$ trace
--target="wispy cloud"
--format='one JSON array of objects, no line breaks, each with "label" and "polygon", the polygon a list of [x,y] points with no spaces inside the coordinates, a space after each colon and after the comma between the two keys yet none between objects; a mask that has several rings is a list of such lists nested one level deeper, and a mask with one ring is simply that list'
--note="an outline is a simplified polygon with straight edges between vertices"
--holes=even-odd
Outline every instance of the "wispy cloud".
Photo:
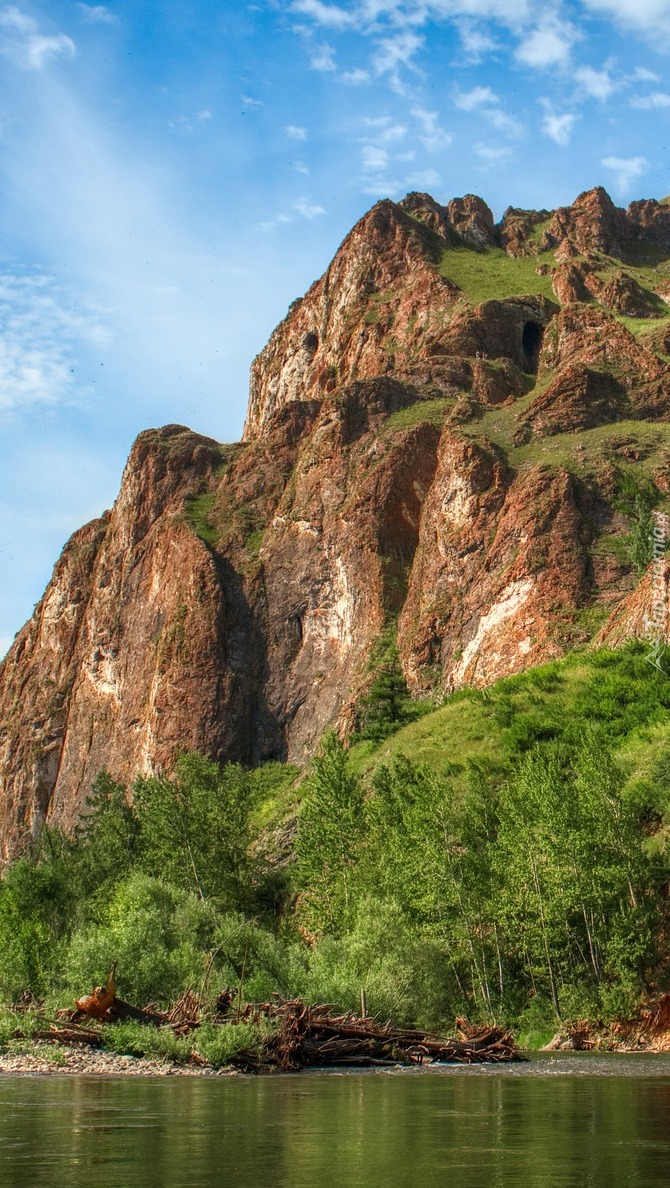
[{"label": "wispy cloud", "polygon": [[516,50],[516,58],[523,64],[538,69],[567,65],[573,45],[580,39],[580,33],[574,25],[554,15],[550,15],[541,19],[537,26],[523,37]]},{"label": "wispy cloud", "polygon": [[311,200],[305,197],[302,197],[292,204],[292,208],[300,217],[310,221],[319,216],[325,214],[325,209],[321,206],[312,202]]},{"label": "wispy cloud", "polygon": [[349,28],[355,23],[355,17],[350,13],[336,5],[323,3],[322,0],[295,0],[291,6],[292,11],[311,18],[319,26],[339,31]]},{"label": "wispy cloud", "polygon": [[634,82],[645,82],[656,83],[660,82],[660,78],[658,74],[645,67],[637,67],[629,77],[629,81]]},{"label": "wispy cloud", "polygon": [[629,192],[633,185],[649,168],[649,162],[642,156],[625,158],[610,156],[601,160],[602,165],[614,175],[614,184],[618,193],[625,195]]},{"label": "wispy cloud", "polygon": [[74,41],[64,33],[47,35],[42,33],[36,20],[15,7],[11,6],[0,11],[0,53],[15,65],[22,69],[32,71],[42,71],[51,60],[61,57],[73,58],[77,50]]},{"label": "wispy cloud", "polygon": [[488,86],[479,85],[464,93],[457,88],[452,94],[452,100],[459,109],[469,113],[476,112],[489,122],[496,130],[510,137],[518,137],[524,132],[518,121],[504,111],[500,106],[500,97]]},{"label": "wispy cloud", "polygon": [[498,95],[488,86],[482,86],[480,85],[467,92],[463,92],[456,88],[452,96],[453,103],[460,109],[469,112],[485,106],[497,105],[500,101]]},{"label": "wispy cloud", "polygon": [[385,171],[389,165],[390,159],[388,151],[380,146],[370,145],[364,145],[361,150],[361,165],[364,171],[369,172],[376,172]]},{"label": "wispy cloud", "polygon": [[611,76],[611,64],[607,63],[600,71],[588,66],[579,67],[575,71],[574,76],[581,89],[589,96],[604,102],[623,85]]},{"label": "wispy cloud", "polygon": [[286,125],[285,132],[289,138],[298,141],[307,141],[307,130],[305,127],[292,125]]},{"label": "wispy cloud", "polygon": [[487,165],[492,166],[496,164],[500,164],[512,156],[512,151],[508,146],[490,145],[481,142],[475,145],[475,152],[479,158],[483,160]]},{"label": "wispy cloud", "polygon": [[92,24],[112,24],[116,22],[117,16],[106,7],[101,5],[89,5],[85,3],[78,3],[76,6],[83,21]]},{"label": "wispy cloud", "polygon": [[478,64],[484,56],[497,50],[499,46],[489,31],[480,26],[474,24],[468,20],[457,21],[457,27],[460,37],[462,49],[468,64]]},{"label": "wispy cloud", "polygon": [[282,211],[270,219],[263,221],[257,225],[257,230],[266,234],[275,231],[278,226],[294,223],[299,219],[311,221],[326,213],[324,208],[307,197],[303,196],[295,200],[292,204],[289,212]]},{"label": "wispy cloud", "polygon": [[652,39],[656,43],[663,42],[667,44],[670,39],[670,0],[582,0],[585,7],[592,12],[611,17],[624,28],[633,29]]},{"label": "wispy cloud", "polygon": [[419,140],[427,151],[433,153],[450,146],[454,137],[440,125],[438,112],[427,110],[421,107],[412,107],[411,112],[412,116],[418,121],[420,129],[419,134]]},{"label": "wispy cloud", "polygon": [[567,146],[570,142],[574,126],[579,116],[572,113],[556,113],[550,103],[546,98],[539,101],[545,109],[545,114],[542,124],[543,133],[561,147]]},{"label": "wispy cloud", "polygon": [[670,93],[664,92],[656,91],[644,96],[634,96],[630,101],[630,106],[634,108],[642,110],[665,109],[670,107]]},{"label": "wispy cloud", "polygon": [[372,65],[375,72],[378,76],[385,75],[397,76],[398,66],[413,67],[413,60],[424,43],[424,38],[411,30],[406,30],[396,35],[380,39],[372,60]]},{"label": "wispy cloud", "polygon": [[53,406],[80,402],[84,396],[85,385],[80,382],[74,363],[83,346],[107,347],[111,334],[91,312],[72,313],[71,302],[48,275],[18,276],[11,274],[0,274],[0,412],[25,411],[40,406]]},{"label": "wispy cloud", "polygon": [[335,52],[334,47],[327,43],[321,43],[311,49],[309,62],[311,69],[318,72],[327,73],[335,72],[337,68],[335,58]]},{"label": "wispy cloud", "polygon": [[339,75],[339,80],[346,84],[354,86],[362,85],[370,81],[370,75],[367,70],[360,68],[356,68],[352,70],[345,72]]},{"label": "wispy cloud", "polygon": [[365,140],[372,138],[377,142],[387,144],[403,139],[407,131],[406,126],[397,122],[390,116],[382,116],[380,117],[364,117],[362,124],[365,131]]}]

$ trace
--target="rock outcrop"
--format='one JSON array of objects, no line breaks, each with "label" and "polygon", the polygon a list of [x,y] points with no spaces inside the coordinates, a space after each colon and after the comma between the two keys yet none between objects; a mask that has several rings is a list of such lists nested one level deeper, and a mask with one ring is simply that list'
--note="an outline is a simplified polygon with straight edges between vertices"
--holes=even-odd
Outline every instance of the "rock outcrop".
[{"label": "rock outcrop", "polygon": [[114,509],[68,541],[44,597],[0,668],[0,858],[6,860],[48,821],[71,830],[100,768],[127,782],[137,773],[167,769],[183,748],[249,764],[282,757],[305,762],[328,726],[352,726],[358,700],[371,680],[370,659],[379,632],[394,630],[408,686],[416,696],[491,682],[589,641],[598,619],[613,614],[606,638],[617,640],[638,629],[642,595],[627,545],[631,511],[617,496],[623,475],[670,490],[670,311],[660,296],[670,284],[670,207],[647,200],[620,211],[599,189],[556,212],[509,210],[497,226],[483,200],[470,195],[442,206],[424,193],[378,203],[350,232],[324,276],[290,310],[252,366],[249,410],[242,443],[226,447],[176,425],[142,434],[132,450]]}]

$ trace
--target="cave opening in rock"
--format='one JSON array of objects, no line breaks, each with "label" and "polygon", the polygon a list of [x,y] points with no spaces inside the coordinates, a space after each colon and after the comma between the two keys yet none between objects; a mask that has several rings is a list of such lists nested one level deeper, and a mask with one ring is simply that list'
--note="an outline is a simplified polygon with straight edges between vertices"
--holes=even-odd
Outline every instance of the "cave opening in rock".
[{"label": "cave opening in rock", "polygon": [[537,372],[538,367],[540,350],[542,342],[543,333],[543,329],[541,325],[533,321],[529,321],[524,326],[522,334],[522,348],[526,370],[533,373]]},{"label": "cave opening in rock", "polygon": [[304,335],[302,343],[303,348],[311,360],[318,349],[319,341],[317,334],[313,332],[309,332]]}]

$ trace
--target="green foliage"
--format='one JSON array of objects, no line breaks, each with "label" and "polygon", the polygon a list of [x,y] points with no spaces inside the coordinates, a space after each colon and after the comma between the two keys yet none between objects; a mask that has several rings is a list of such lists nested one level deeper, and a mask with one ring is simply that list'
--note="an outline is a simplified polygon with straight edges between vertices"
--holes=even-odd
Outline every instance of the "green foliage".
[{"label": "green foliage", "polygon": [[[99,776],[74,839],[47,830],[33,856],[12,865],[0,885],[0,996],[9,1004],[28,989],[54,1007],[101,983],[114,960],[121,994],[132,1002],[171,1001],[191,985],[210,1002],[227,986],[236,990],[241,1003],[294,994],[355,1009],[363,987],[371,1010],[404,1023],[448,1028],[457,1014],[519,1024],[530,1039],[546,1038],[557,1019],[630,1013],[649,990],[670,985],[668,901],[670,814],[670,681],[647,663],[643,645],[579,654],[505,680],[484,691],[464,690],[416,722],[396,722],[404,710],[392,640],[385,636],[369,737],[349,749],[330,734],[298,791],[295,769],[272,764],[251,773],[185,755],[171,776],[137,780],[133,802],[107,775]],[[115,1049],[183,1060],[188,1047],[161,1032],[112,1028]],[[204,1025],[195,1041],[203,1056],[219,1064],[250,1043],[248,1030]],[[270,863],[273,832],[290,837],[297,796],[301,798],[293,862]],[[18,1015],[0,1014],[0,1043],[10,1043]]]},{"label": "green foliage", "polygon": [[212,950],[217,920],[215,911],[193,894],[140,873],[135,873],[118,885],[100,922],[84,926],[75,932],[64,955],[62,973],[64,984],[73,996],[102,981],[113,961],[118,961],[117,978],[121,995],[130,1001],[142,1003],[155,999],[168,1001],[178,996],[187,985],[202,982],[207,955]]},{"label": "green foliage", "polygon": [[334,733],[326,736],[320,753],[314,761],[312,771],[305,785],[295,849],[300,884],[303,889],[301,910],[309,930],[336,932],[345,925],[352,908],[352,884],[357,851],[360,841],[363,817],[363,790],[359,780],[351,771],[343,744]]},{"label": "green foliage", "polygon": [[208,492],[195,496],[187,496],[184,502],[184,512],[186,520],[197,536],[212,549],[216,546],[218,535],[218,531],[212,519],[216,496],[216,492]]},{"label": "green foliage", "polygon": [[140,835],[140,866],[147,872],[194,892],[202,899],[214,898],[230,908],[244,903],[247,897],[250,875],[248,850],[251,839],[249,819],[253,803],[253,780],[239,765],[230,764],[223,768],[202,756],[191,754],[178,759],[173,777],[138,778],[134,788],[134,805]]},{"label": "green foliage", "polygon": [[232,1063],[243,1054],[253,1057],[261,1055],[263,1042],[272,1033],[272,1025],[268,1020],[258,1024],[253,1023],[229,1024],[213,1026],[205,1024],[197,1031],[196,1048],[199,1055],[216,1067]]},{"label": "green foliage", "polygon": [[16,1001],[27,988],[40,997],[46,992],[57,970],[65,927],[64,922],[73,901],[62,862],[57,861],[37,866],[25,859],[15,863],[7,872],[0,886],[0,994],[6,1003]]},{"label": "green foliage", "polygon": [[372,652],[370,664],[374,677],[367,694],[361,699],[357,708],[359,737],[379,741],[387,737],[405,723],[415,717],[414,706],[410,698],[400,663],[400,659],[394,636],[386,632],[381,636]]},{"label": "green foliage", "polygon": [[188,1037],[177,1037],[170,1028],[158,1028],[129,1020],[113,1024],[102,1025],[101,1030],[105,1049],[119,1054],[184,1064],[189,1058],[192,1050],[192,1040]]},{"label": "green foliage", "polygon": [[617,473],[617,495],[614,506],[628,517],[631,526],[630,531],[622,542],[630,562],[639,573],[643,573],[653,556],[653,510],[661,500],[661,493],[651,480],[642,476],[634,475],[632,471],[627,470]]}]

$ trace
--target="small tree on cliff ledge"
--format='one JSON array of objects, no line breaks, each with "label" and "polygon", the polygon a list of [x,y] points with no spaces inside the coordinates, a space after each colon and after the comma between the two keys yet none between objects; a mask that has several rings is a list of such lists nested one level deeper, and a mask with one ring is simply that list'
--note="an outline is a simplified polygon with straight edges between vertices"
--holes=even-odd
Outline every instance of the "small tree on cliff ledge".
[{"label": "small tree on cliff ledge", "polygon": [[358,708],[358,735],[363,738],[379,741],[387,737],[412,717],[410,698],[400,662],[399,652],[395,642],[390,642],[383,636],[372,656],[370,666],[376,675],[366,696],[361,699]]}]

